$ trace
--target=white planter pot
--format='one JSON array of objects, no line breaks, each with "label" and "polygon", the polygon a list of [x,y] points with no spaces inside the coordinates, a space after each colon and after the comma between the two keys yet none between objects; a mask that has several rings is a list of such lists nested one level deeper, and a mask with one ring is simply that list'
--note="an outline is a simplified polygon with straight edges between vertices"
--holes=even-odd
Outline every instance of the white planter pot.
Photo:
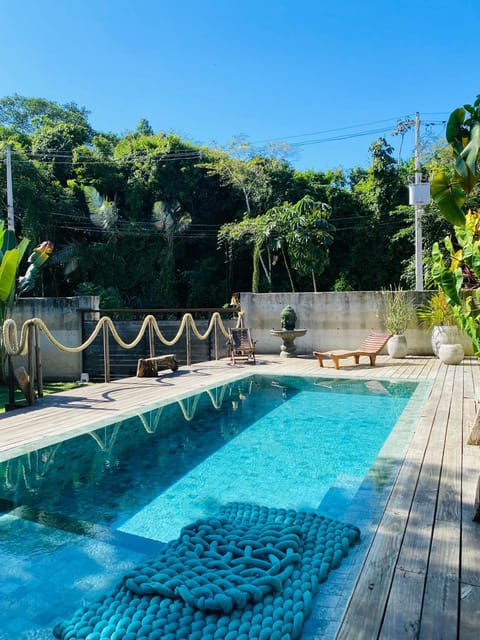
[{"label": "white planter pot", "polygon": [[442,325],[440,326],[434,326],[432,330],[431,341],[432,345],[432,349],[435,355],[438,356],[440,347],[443,344],[459,344],[459,331],[457,325]]},{"label": "white planter pot", "polygon": [[408,351],[406,336],[402,334],[394,334],[389,340],[387,344],[387,350],[389,354],[392,358],[403,358],[407,355]]},{"label": "white planter pot", "polygon": [[461,363],[464,357],[464,350],[462,344],[442,344],[439,348],[439,358],[443,363],[448,364],[456,365]]}]

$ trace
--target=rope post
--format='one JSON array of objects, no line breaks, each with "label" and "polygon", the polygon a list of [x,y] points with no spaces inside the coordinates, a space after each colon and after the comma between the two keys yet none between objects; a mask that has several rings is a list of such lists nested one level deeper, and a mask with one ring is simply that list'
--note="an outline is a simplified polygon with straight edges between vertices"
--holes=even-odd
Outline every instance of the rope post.
[{"label": "rope post", "polygon": [[186,340],[187,362],[187,366],[191,366],[191,345],[190,326],[190,322],[189,320],[186,324]]},{"label": "rope post", "polygon": [[104,363],[104,380],[106,383],[110,382],[110,372],[109,349],[109,340],[108,327],[107,323],[104,323],[102,328],[103,332],[103,341]]},{"label": "rope post", "polygon": [[153,327],[151,318],[150,320],[149,318],[148,330],[149,336],[149,348],[150,358],[151,358],[155,357],[155,353],[154,334]]},{"label": "rope post", "polygon": [[37,387],[38,397],[43,397],[43,375],[42,366],[40,345],[39,338],[39,330],[37,325],[35,323],[34,327],[35,349],[36,378],[37,382]]},{"label": "rope post", "polygon": [[218,360],[218,335],[217,331],[218,325],[217,316],[215,316],[214,325],[214,346],[215,356],[215,360]]},{"label": "rope post", "polygon": [[35,334],[33,325],[30,324],[28,328],[28,376],[29,380],[27,398],[28,404],[30,405],[34,404],[35,400],[35,369],[34,365],[35,351]]},{"label": "rope post", "polygon": [[14,371],[12,362],[11,355],[7,355],[7,370],[8,382],[9,402],[8,407],[13,408],[15,404],[15,382]]}]

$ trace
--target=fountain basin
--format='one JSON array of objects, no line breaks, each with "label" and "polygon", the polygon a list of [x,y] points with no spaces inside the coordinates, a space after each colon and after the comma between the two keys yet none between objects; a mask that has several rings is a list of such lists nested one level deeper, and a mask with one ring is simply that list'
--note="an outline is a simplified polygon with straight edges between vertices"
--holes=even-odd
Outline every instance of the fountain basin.
[{"label": "fountain basin", "polygon": [[278,337],[282,339],[282,344],[280,350],[280,357],[296,357],[296,352],[297,348],[294,341],[298,337],[304,336],[307,332],[307,329],[271,329],[270,334],[273,336]]}]

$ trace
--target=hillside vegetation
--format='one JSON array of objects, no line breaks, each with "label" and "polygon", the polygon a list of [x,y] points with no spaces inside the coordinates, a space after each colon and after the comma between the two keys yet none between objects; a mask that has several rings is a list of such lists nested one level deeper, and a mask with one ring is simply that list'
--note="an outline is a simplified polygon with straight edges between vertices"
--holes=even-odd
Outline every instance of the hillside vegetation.
[{"label": "hillside vegetation", "polygon": [[[32,246],[49,239],[56,247],[37,284],[36,295],[61,296],[100,294],[102,307],[180,307],[222,306],[235,291],[336,290],[377,290],[397,283],[408,289],[413,283],[414,230],[413,207],[408,206],[408,181],[414,166],[397,162],[384,138],[371,142],[371,165],[367,168],[296,171],[278,149],[258,149],[239,139],[225,149],[195,145],[172,132],[154,132],[145,119],[134,130],[120,135],[93,130],[86,110],[73,103],[61,105],[47,100],[17,96],[0,99],[0,147],[11,146],[16,236],[30,238]],[[444,236],[446,222],[431,205],[424,218],[425,256],[433,242]],[[6,173],[3,166],[0,177],[1,194],[6,194]]]}]

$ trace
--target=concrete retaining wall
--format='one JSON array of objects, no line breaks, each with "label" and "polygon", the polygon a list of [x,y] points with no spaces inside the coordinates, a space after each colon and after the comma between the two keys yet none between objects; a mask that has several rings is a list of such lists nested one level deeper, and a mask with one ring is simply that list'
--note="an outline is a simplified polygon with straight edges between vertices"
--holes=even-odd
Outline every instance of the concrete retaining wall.
[{"label": "concrete retaining wall", "polygon": [[[11,317],[16,321],[19,332],[24,322],[32,318],[41,318],[57,341],[68,347],[75,347],[82,344],[82,312],[99,308],[99,300],[98,296],[80,296],[68,298],[21,298],[17,301]],[[45,336],[41,330],[39,333],[43,373],[44,379],[57,379],[74,380],[79,379],[82,371],[82,353],[67,353],[56,348]],[[14,367],[22,365],[26,367],[27,363],[26,357],[14,357]]]},{"label": "concrete retaining wall", "polygon": [[[270,335],[271,328],[280,329],[280,314],[284,307],[289,304],[294,308],[297,316],[296,328],[304,328],[308,330],[305,336],[296,338],[297,355],[311,355],[313,350],[325,350],[342,348],[355,349],[370,331],[385,331],[381,321],[382,299],[381,292],[349,291],[351,292],[287,293],[241,293],[241,306],[245,313],[245,324],[251,328],[252,337],[257,340],[257,353],[275,353],[280,351],[281,339]],[[430,334],[420,327],[415,318],[406,332],[409,354],[416,355],[432,355]],[[414,303],[423,304],[433,292],[416,292]],[[461,340],[467,354],[472,354],[469,338],[462,337]]]}]

